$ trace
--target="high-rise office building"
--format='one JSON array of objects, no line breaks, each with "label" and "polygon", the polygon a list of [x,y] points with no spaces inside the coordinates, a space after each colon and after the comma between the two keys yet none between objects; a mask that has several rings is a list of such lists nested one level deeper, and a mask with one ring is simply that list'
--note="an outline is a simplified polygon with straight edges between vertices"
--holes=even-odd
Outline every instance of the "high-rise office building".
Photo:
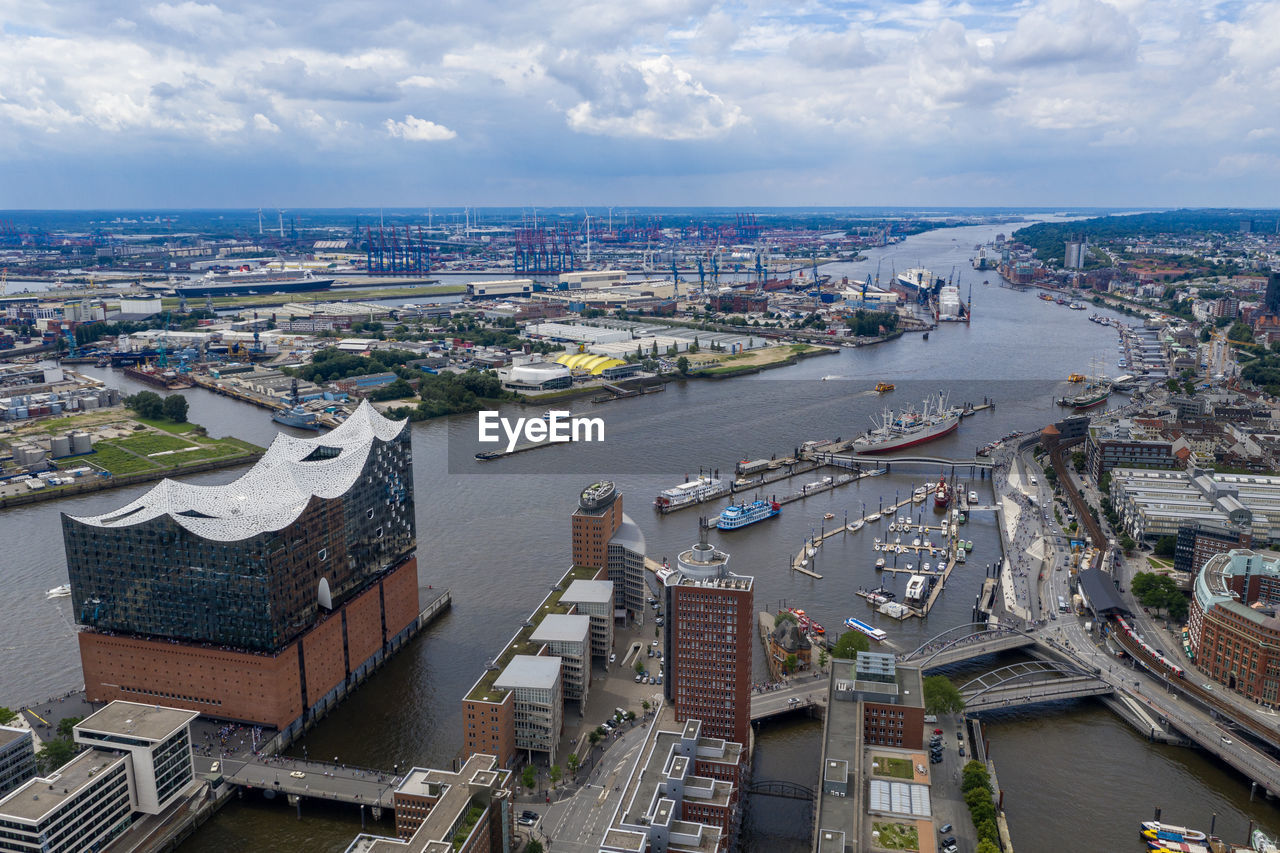
[{"label": "high-rise office building", "polygon": [[707,540],[708,526],[701,524],[699,542],[678,555],[677,568],[660,573],[664,584],[667,620],[664,651],[665,669],[664,694],[674,705],[677,721],[701,719],[704,733],[744,744],[749,742],[750,716],[750,686],[754,631],[753,578],[728,572],[729,554],[714,548]]},{"label": "high-rise office building", "polygon": [[280,434],[260,461],[239,479],[222,486],[197,486],[167,480],[120,509],[94,517],[62,517],[75,618],[85,629],[78,634],[89,700],[130,699],[176,706],[219,717],[283,727],[304,723],[307,714],[328,706],[401,644],[413,630],[419,613],[410,442],[406,422],[389,421],[364,402],[339,428],[310,440]]},{"label": "high-rise office building", "polygon": [[647,590],[645,582],[645,539],[638,526],[623,510],[622,496],[611,481],[603,481],[587,486],[580,495],[579,504],[571,517],[572,537],[572,559],[575,566],[606,568],[614,587],[614,605],[618,616],[630,615],[634,619],[643,619]]}]

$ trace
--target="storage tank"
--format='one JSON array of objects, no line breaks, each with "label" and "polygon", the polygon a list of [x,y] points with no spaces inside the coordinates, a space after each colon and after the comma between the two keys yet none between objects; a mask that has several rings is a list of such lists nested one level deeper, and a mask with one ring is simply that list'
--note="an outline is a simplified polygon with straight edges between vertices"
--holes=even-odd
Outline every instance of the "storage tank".
[{"label": "storage tank", "polygon": [[97,397],[92,395],[84,397],[82,401],[84,411],[95,410],[100,407]]},{"label": "storage tank", "polygon": [[69,435],[63,435],[61,436],[54,436],[51,441],[51,456],[55,458],[65,457],[71,454],[71,439]]},{"label": "storage tank", "polygon": [[76,454],[85,453],[92,451],[92,442],[88,433],[81,432],[70,433],[71,451]]},{"label": "storage tank", "polygon": [[63,410],[63,404],[59,401],[52,401],[49,405],[50,414],[55,415],[61,414]]},{"label": "storage tank", "polygon": [[22,466],[29,466],[34,465],[42,461],[45,455],[44,451],[38,447],[27,445],[13,447],[13,454],[16,463]]}]

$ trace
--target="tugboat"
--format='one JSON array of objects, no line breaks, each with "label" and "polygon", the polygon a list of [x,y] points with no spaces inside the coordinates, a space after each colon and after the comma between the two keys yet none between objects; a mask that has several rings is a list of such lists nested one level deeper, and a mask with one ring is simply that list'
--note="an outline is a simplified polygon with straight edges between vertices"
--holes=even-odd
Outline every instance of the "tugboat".
[{"label": "tugboat", "polygon": [[946,509],[949,505],[951,501],[951,495],[950,488],[945,479],[945,472],[940,477],[934,493],[934,503],[936,508],[942,509]]}]

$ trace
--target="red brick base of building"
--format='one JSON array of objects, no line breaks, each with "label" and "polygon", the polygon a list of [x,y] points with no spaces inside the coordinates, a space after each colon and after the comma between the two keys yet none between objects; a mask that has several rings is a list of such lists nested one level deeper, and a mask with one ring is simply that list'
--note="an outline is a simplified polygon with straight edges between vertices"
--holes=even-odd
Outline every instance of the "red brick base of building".
[{"label": "red brick base of building", "polygon": [[100,703],[120,699],[192,710],[208,716],[286,729],[310,710],[329,705],[339,693],[372,671],[404,638],[400,634],[415,626],[419,611],[416,557],[410,557],[358,594],[324,616],[319,623],[275,654],[257,653],[223,647],[84,630],[78,635],[87,699]]}]

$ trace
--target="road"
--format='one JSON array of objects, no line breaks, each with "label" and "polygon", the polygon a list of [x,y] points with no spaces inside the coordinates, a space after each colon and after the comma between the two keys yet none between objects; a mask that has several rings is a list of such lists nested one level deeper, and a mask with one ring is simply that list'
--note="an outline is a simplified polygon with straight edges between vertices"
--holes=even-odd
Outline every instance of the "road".
[{"label": "road", "polygon": [[584,784],[575,795],[547,806],[534,827],[534,837],[551,842],[550,848],[558,853],[597,853],[604,834],[612,822],[649,729],[649,726],[637,726],[620,737],[599,760]]},{"label": "road", "polygon": [[[751,698],[751,719],[756,720],[789,710],[825,703],[828,682],[826,678],[802,677],[783,689],[754,693]],[[821,676],[826,673],[817,673]]]}]

